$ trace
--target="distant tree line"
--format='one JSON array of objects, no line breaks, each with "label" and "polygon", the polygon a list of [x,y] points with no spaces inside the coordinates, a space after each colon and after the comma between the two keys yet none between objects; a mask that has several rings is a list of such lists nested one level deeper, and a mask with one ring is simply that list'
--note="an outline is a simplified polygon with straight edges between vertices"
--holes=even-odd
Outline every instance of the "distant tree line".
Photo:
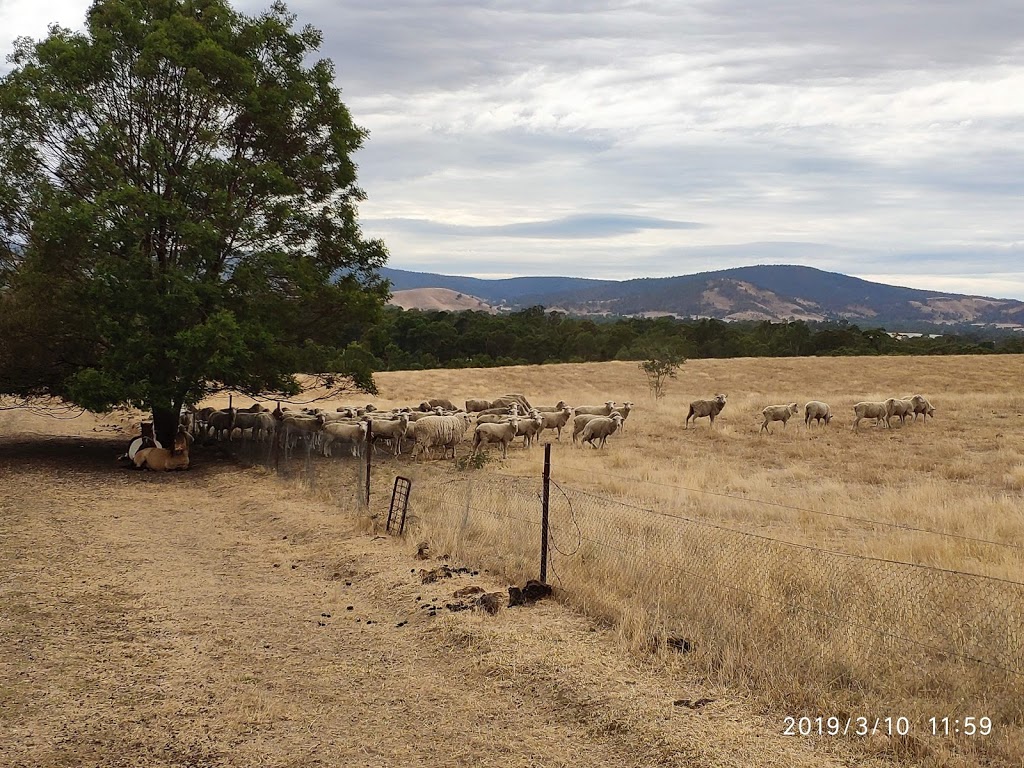
[{"label": "distant tree line", "polygon": [[359,346],[375,370],[405,370],[646,359],[660,349],[688,359],[750,357],[1024,353],[1023,335],[962,327],[942,327],[943,336],[896,340],[884,328],[864,328],[845,322],[726,322],[714,319],[636,318],[596,319],[574,317],[537,306],[509,314],[496,315],[473,311],[421,311],[387,307],[379,321],[363,334]]}]

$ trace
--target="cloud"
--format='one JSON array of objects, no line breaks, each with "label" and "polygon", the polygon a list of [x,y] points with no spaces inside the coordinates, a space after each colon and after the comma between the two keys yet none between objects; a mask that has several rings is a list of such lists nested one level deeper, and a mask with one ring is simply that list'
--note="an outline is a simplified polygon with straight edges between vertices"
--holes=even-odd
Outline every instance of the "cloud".
[{"label": "cloud", "polygon": [[[818,0],[702,0],[690,4],[662,0],[437,0],[344,0],[291,0],[289,10],[325,35],[321,55],[333,60],[344,101],[371,136],[355,158],[368,199],[360,206],[364,232],[386,239],[394,266],[450,273],[557,274],[615,278],[675,274],[760,262],[805,264],[844,273],[904,276],[916,287],[961,279],[966,290],[1017,291],[1021,272],[1024,102],[1024,5],[1017,0],[923,0],[823,3]],[[38,8],[23,0],[1,0],[0,27],[10,34],[45,34]],[[48,20],[80,27],[89,0],[45,4]],[[270,0],[235,0],[235,9],[252,14],[266,9]]]},{"label": "cloud", "polygon": [[617,237],[646,230],[663,230],[696,229],[702,226],[698,223],[619,214],[580,214],[554,219],[493,225],[458,225],[419,219],[388,219],[382,220],[366,219],[363,224],[372,227],[388,227],[423,235],[433,235],[438,234],[456,236],[568,239]]}]

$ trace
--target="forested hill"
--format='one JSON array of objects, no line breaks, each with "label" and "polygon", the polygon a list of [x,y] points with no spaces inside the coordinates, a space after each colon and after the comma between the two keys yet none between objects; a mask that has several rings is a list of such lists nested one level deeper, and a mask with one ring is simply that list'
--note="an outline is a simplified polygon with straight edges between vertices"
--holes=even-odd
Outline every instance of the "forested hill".
[{"label": "forested hill", "polygon": [[368,361],[376,370],[402,370],[446,367],[451,368],[619,360],[644,360],[665,349],[689,358],[766,356],[1024,353],[1024,334],[959,327],[936,337],[894,338],[886,331],[876,327],[859,327],[844,321],[835,323],[746,321],[726,322],[717,319],[679,320],[667,317],[645,318],[593,319],[569,316],[537,307],[498,315],[483,311],[408,311],[390,306],[379,322],[365,332],[359,343],[363,351],[374,358]]},{"label": "forested hill", "polygon": [[600,280],[566,277],[523,277],[494,280],[383,269],[380,273],[391,281],[395,291],[416,288],[445,288],[478,297],[492,304],[517,309],[536,305],[576,314],[648,315],[669,314],[684,318],[704,317],[728,320],[811,321],[846,320],[885,326],[910,323],[980,323],[1024,325],[1024,302],[893,286],[803,266],[781,265],[759,265],[665,278],[645,278],[623,281]]}]

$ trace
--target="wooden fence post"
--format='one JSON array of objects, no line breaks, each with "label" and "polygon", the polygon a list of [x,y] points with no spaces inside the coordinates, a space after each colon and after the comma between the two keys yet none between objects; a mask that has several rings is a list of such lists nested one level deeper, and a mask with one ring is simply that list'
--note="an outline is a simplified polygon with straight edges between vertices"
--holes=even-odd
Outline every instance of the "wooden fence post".
[{"label": "wooden fence post", "polygon": [[369,508],[370,504],[371,482],[371,467],[372,443],[372,420],[367,422],[365,461],[365,495],[364,499],[366,507]]}]

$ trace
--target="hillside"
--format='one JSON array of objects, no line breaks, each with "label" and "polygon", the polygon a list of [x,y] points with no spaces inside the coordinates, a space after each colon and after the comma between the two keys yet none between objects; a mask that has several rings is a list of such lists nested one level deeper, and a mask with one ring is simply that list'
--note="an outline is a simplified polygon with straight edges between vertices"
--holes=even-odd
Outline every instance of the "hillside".
[{"label": "hillside", "polygon": [[495,308],[480,298],[446,288],[416,288],[404,290],[394,291],[390,303],[406,309],[453,311],[473,310],[477,311],[496,312]]},{"label": "hillside", "polygon": [[618,281],[563,277],[528,277],[493,280],[382,269],[397,291],[413,288],[444,288],[477,296],[488,302],[516,308],[539,305],[581,314],[652,315],[670,314],[682,317],[709,317],[727,320],[831,320],[870,321],[877,324],[912,323],[947,323],[1024,324],[1024,302],[887,285],[805,266],[781,265],[760,265],[663,278],[646,278]]}]

